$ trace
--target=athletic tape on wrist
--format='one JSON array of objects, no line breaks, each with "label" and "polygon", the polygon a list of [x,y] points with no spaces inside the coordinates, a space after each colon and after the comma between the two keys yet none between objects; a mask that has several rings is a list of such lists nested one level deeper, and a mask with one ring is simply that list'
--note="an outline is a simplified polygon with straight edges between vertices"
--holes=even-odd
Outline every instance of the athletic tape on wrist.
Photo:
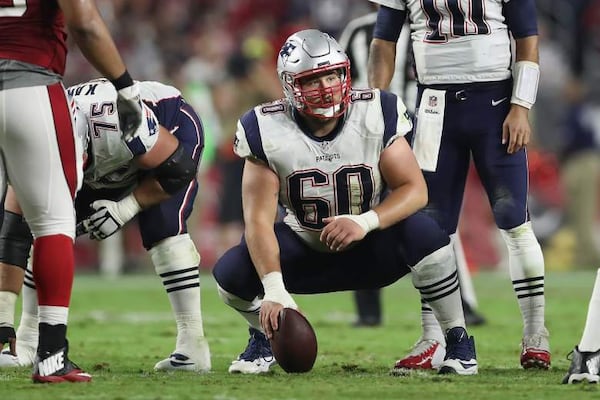
[{"label": "athletic tape on wrist", "polygon": [[141,211],[141,207],[138,202],[133,193],[130,194],[118,202],[119,205],[118,210],[119,214],[118,216],[121,220],[120,222],[123,224],[132,219],[135,215]]},{"label": "athletic tape on wrist", "polygon": [[366,212],[359,215],[339,215],[334,218],[346,218],[351,220],[358,224],[366,233],[368,233],[375,229],[379,228],[380,224],[379,218],[377,214],[374,210],[371,210]]},{"label": "athletic tape on wrist", "polygon": [[276,271],[265,274],[261,281],[262,282],[265,294],[263,300],[275,302],[284,305],[282,306],[296,309],[297,305],[285,287],[283,280],[282,273],[278,271]]}]

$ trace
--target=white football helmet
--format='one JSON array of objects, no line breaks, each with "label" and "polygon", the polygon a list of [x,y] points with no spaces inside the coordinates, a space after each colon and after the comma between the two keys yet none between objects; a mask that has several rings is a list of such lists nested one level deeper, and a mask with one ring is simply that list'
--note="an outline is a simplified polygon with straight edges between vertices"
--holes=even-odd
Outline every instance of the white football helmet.
[{"label": "white football helmet", "polygon": [[[284,93],[291,105],[303,113],[317,118],[326,119],[338,117],[345,112],[350,99],[351,84],[349,59],[344,51],[337,41],[327,34],[315,29],[309,29],[297,32],[291,35],[282,47],[278,55],[277,70],[278,76],[282,84]],[[299,80],[313,75],[325,73],[335,71],[340,75],[340,85],[330,87],[307,90],[302,90]],[[341,100],[334,95],[334,93],[341,93]]]}]

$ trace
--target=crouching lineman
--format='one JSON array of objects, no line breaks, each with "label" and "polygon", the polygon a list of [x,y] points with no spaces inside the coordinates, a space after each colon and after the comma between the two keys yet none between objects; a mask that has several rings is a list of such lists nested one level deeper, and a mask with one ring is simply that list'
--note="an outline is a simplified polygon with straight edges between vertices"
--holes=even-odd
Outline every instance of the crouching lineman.
[{"label": "crouching lineman", "polygon": [[[217,262],[213,271],[222,300],[245,318],[250,326],[250,338],[246,350],[228,367],[231,373],[266,373],[275,363],[268,339],[278,327],[278,315],[283,307],[298,308],[290,293],[311,294],[348,290],[381,288],[411,272],[414,285],[431,306],[445,333],[448,346],[439,373],[477,374],[477,364],[473,339],[466,332],[458,285],[456,267],[450,239],[431,218],[417,211],[427,204],[427,190],[422,173],[404,136],[412,128],[404,104],[393,94],[378,90],[351,90],[348,57],[334,39],[318,30],[304,30],[290,36],[279,52],[277,70],[286,98],[272,103],[257,106],[241,117],[236,134],[235,153],[245,159],[242,188],[245,234],[241,243],[227,251]],[[283,222],[275,223],[279,201],[285,207],[286,215]],[[379,196],[386,188],[388,192],[384,199]]]},{"label": "crouching lineman", "polygon": [[[75,118],[77,137],[83,170],[83,186],[76,198],[75,202],[79,233],[88,232],[93,239],[101,240],[112,235],[137,214],[144,247],[149,251],[156,272],[162,281],[173,310],[178,332],[175,350],[170,356],[154,365],[156,370],[179,370],[203,372],[211,369],[209,346],[204,336],[200,306],[199,255],[187,231],[186,221],[191,213],[198,186],[196,175],[204,144],[203,129],[199,117],[190,105],[186,103],[177,89],[157,82],[140,82],[141,97],[144,103],[145,123],[130,137],[122,137],[116,111],[116,93],[109,81],[94,80],[68,88],[77,108]],[[0,343],[10,345],[0,357],[0,366],[23,366],[32,364],[37,346],[37,299],[31,271],[26,269],[32,238],[13,193],[9,190],[6,201],[3,224],[0,233]],[[14,319],[14,305],[24,280],[23,311],[15,342]]]}]

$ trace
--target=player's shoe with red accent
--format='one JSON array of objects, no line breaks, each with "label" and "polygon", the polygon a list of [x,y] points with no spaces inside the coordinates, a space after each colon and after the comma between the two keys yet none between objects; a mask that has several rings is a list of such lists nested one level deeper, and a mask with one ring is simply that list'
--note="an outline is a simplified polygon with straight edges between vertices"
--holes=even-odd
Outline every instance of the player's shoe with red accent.
[{"label": "player's shoe with red accent", "polygon": [[258,374],[269,372],[270,368],[276,365],[276,361],[269,342],[265,335],[257,329],[249,328],[250,338],[247,346],[244,352],[240,354],[238,358],[232,362],[228,370],[229,373]]},{"label": "player's shoe with red accent", "polygon": [[426,339],[420,338],[415,344],[408,355],[396,362],[391,372],[394,375],[405,375],[412,370],[429,370],[438,369],[442,362],[446,353],[445,348],[439,341],[432,339]]},{"label": "player's shoe with red accent", "polygon": [[73,382],[88,382],[92,379],[91,375],[85,372],[68,358],[68,345],[52,353],[46,353],[42,355],[38,354],[35,359],[32,377],[33,383],[50,383]]},{"label": "player's shoe with red accent", "polygon": [[579,350],[577,345],[569,355],[571,356],[571,364],[569,369],[562,381],[563,384],[571,384],[586,381],[589,383],[600,383],[600,350],[593,352],[584,352]]},{"label": "player's shoe with red accent", "polygon": [[461,327],[455,327],[448,330],[446,334],[446,355],[439,369],[439,374],[474,375],[478,373],[478,366],[475,349],[474,338],[468,336],[467,331]]},{"label": "player's shoe with red accent", "polygon": [[551,364],[551,356],[549,342],[549,334],[545,327],[539,332],[532,335],[524,336],[522,341],[520,361],[521,365],[524,369],[529,369],[533,368],[540,369],[548,369]]}]

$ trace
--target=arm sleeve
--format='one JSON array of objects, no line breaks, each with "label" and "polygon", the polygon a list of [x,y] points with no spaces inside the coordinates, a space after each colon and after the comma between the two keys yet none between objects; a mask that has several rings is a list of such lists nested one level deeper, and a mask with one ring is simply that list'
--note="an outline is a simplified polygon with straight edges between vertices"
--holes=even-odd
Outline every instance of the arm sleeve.
[{"label": "arm sleeve", "polygon": [[254,110],[251,110],[243,115],[238,122],[234,142],[234,151],[240,158],[251,158],[258,159],[266,163],[267,163],[267,158],[264,151],[256,114]]},{"label": "arm sleeve", "polygon": [[516,39],[537,35],[538,34],[537,19],[537,14],[535,0],[508,0],[503,7],[503,13],[506,19],[507,25],[513,36]]},{"label": "arm sleeve", "polygon": [[394,42],[398,40],[402,28],[407,15],[406,10],[400,10],[381,5],[378,11],[376,23],[374,28],[373,37],[384,40]]},{"label": "arm sleeve", "polygon": [[381,107],[384,125],[384,133],[383,138],[384,148],[388,146],[399,137],[403,136],[412,130],[412,122],[408,114],[404,103],[394,94],[381,90],[380,95]]}]

